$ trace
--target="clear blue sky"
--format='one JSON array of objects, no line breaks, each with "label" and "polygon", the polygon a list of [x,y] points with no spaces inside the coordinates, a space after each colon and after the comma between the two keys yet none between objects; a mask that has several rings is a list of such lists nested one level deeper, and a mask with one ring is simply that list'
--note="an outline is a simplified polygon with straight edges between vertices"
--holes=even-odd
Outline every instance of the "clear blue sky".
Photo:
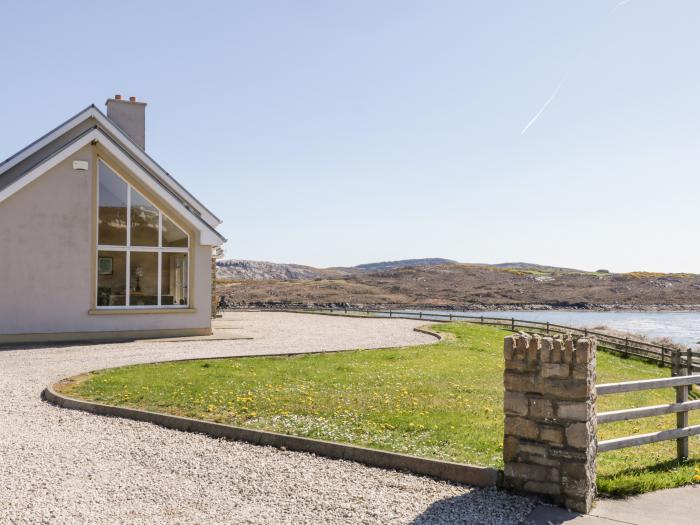
[{"label": "clear blue sky", "polygon": [[[526,261],[593,269],[700,272],[700,249],[695,236],[700,216],[700,37],[700,3],[693,1],[614,0],[546,1],[392,1],[92,2],[14,2],[3,5],[0,38],[0,157],[5,158],[84,107],[118,93],[147,101],[147,151],[222,219],[228,257],[330,266],[415,257],[446,257],[468,262]],[[522,133],[549,99],[539,117]]]}]

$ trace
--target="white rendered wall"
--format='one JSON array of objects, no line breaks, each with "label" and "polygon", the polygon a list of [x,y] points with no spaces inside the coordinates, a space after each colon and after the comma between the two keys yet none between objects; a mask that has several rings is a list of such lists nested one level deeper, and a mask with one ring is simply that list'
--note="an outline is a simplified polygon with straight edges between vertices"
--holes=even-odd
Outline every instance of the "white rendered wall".
[{"label": "white rendered wall", "polygon": [[[209,329],[211,325],[211,246],[200,246],[192,239],[191,271],[194,275],[189,306],[197,311],[193,313],[89,315],[93,302],[92,267],[95,248],[92,244],[93,217],[92,158],[91,146],[87,146],[0,204],[0,335],[12,334],[63,333],[198,329]],[[73,160],[87,160],[91,163],[89,171],[73,171]]]}]

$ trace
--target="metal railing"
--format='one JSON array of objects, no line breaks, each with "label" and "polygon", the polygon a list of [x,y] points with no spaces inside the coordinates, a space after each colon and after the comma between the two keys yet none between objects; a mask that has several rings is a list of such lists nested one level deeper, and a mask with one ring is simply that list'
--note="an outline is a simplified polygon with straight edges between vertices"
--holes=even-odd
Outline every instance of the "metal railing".
[{"label": "metal railing", "polygon": [[[482,316],[453,313],[440,313],[404,310],[388,310],[343,308],[298,308],[274,308],[269,311],[305,312],[373,316],[441,321],[459,321],[500,327],[514,332],[521,330],[548,335],[562,335],[569,334],[582,337],[595,337],[598,343],[598,347],[625,356],[640,358],[664,366],[671,367],[675,358],[679,360],[689,373],[700,371],[700,354],[689,349],[684,350],[627,337],[621,337],[594,330],[551,323],[503,317]],[[231,308],[222,311],[235,311],[241,309]]]}]

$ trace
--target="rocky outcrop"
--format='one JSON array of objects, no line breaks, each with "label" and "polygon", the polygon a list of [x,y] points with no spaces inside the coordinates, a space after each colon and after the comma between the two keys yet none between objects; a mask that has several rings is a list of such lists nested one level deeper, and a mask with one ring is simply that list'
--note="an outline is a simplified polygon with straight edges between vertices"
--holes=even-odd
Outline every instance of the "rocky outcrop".
[{"label": "rocky outcrop", "polygon": [[223,260],[217,263],[217,275],[219,280],[247,281],[252,280],[271,280],[284,281],[342,277],[359,274],[401,269],[433,266],[457,263],[453,260],[438,258],[427,258],[423,259],[411,259],[363,264],[352,267],[316,268],[309,266],[237,259]]},{"label": "rocky outcrop", "polygon": [[217,261],[217,278],[220,280],[298,280],[319,278],[325,276],[322,272],[314,268],[306,266],[293,264],[282,264],[269,262],[234,259]]}]

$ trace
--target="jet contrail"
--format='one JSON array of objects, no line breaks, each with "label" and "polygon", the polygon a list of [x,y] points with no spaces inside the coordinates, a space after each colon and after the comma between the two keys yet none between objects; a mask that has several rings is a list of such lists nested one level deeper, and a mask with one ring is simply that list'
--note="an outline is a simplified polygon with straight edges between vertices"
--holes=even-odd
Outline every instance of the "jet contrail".
[{"label": "jet contrail", "polygon": [[554,91],[551,95],[546,101],[540,109],[521,131],[521,135],[524,135],[527,130],[532,126],[558,94],[565,80],[562,80],[557,86]]},{"label": "jet contrail", "polygon": [[[559,84],[558,84],[553,92],[540,109],[521,131],[521,135],[524,135],[531,126],[535,123],[545,110],[548,106],[557,96],[566,79],[566,75]],[[607,13],[609,17],[612,13],[612,12],[621,7],[631,2],[633,0],[621,0]]]}]

